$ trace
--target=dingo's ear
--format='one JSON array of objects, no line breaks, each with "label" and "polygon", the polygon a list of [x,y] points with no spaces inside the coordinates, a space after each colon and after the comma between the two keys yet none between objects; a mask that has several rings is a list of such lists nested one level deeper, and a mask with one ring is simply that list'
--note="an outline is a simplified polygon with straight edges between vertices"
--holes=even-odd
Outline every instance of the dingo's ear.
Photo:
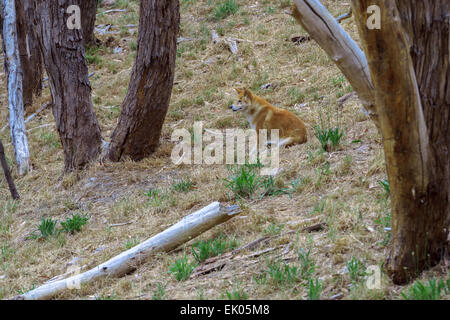
[{"label": "dingo's ear", "polygon": [[246,93],[245,92],[243,89],[235,88],[236,92],[241,96],[242,96]]},{"label": "dingo's ear", "polygon": [[247,88],[244,88],[244,92],[245,96],[251,99],[252,99],[253,95],[251,91]]}]

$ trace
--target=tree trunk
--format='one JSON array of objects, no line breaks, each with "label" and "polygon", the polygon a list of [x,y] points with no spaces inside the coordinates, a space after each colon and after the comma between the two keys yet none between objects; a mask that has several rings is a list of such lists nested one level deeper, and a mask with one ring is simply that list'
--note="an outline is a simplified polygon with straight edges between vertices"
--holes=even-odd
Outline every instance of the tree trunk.
[{"label": "tree trunk", "polygon": [[16,161],[20,175],[25,174],[29,169],[29,160],[30,158],[24,118],[23,89],[22,85],[23,77],[19,52],[19,47],[16,26],[16,13],[14,0],[2,0],[2,15],[3,21],[2,29],[3,43],[5,62],[5,69],[7,77],[7,81],[9,108],[9,120]]},{"label": "tree trunk", "polygon": [[162,127],[169,104],[173,83],[176,53],[177,35],[179,24],[179,0],[150,0],[141,1],[139,31],[136,60],[133,69],[127,95],[124,100],[117,127],[112,135],[110,147],[108,154],[109,160],[118,161],[124,156],[128,156],[133,160],[140,160],[154,152],[158,145]]},{"label": "tree trunk", "polygon": [[94,31],[95,27],[96,15],[97,10],[98,0],[85,0],[81,2],[81,7],[80,5],[82,20],[81,19],[82,24],[83,38],[86,44],[93,44],[95,41]]},{"label": "tree trunk", "polygon": [[146,261],[151,255],[160,252],[169,252],[182,244],[187,242],[216,226],[229,220],[241,212],[238,205],[225,207],[218,202],[214,202],[209,205],[185,217],[180,221],[167,229],[134,247],[83,273],[74,275],[66,279],[51,281],[35,289],[13,298],[17,300],[29,300],[48,299],[70,288],[75,288],[92,281],[107,277],[118,277],[131,272],[139,265]]},{"label": "tree trunk", "polygon": [[[446,242],[450,217],[450,92],[448,0],[424,1],[353,0],[353,8],[370,69],[368,82],[360,75],[364,69],[360,58],[351,63],[353,53],[343,57],[352,46],[347,34],[336,24],[318,0],[294,0],[298,10],[293,12],[297,19],[340,68],[358,93],[366,93],[366,97],[373,95],[373,110],[378,118],[378,125],[383,138],[387,169],[392,198],[392,235],[387,265],[394,282],[399,284],[407,282],[425,268],[437,264],[441,259]],[[368,22],[373,18],[374,12],[368,13],[368,6],[378,5],[381,14],[380,29],[368,29]],[[373,86],[372,93],[364,89]],[[362,90],[352,83],[358,83]]]},{"label": "tree trunk", "polygon": [[20,198],[15,185],[12,177],[7,163],[3,145],[2,141],[0,139],[0,161],[4,172],[5,178],[8,184],[9,189],[14,200],[16,200]]},{"label": "tree trunk", "polygon": [[[353,0],[353,7],[368,60],[375,91],[376,110],[379,116],[392,199],[392,234],[389,255],[387,261],[387,269],[396,284],[401,284],[410,280],[425,268],[435,265],[441,260],[447,236],[450,213],[450,93],[448,0],[401,1],[373,0]],[[369,30],[366,26],[368,16],[367,7],[371,5],[378,5],[381,9],[381,29]]]},{"label": "tree trunk", "polygon": [[36,36],[39,41],[44,63],[47,70],[53,102],[52,108],[65,156],[65,171],[69,171],[82,168],[91,161],[96,159],[100,152],[101,142],[100,128],[93,110],[93,105],[91,99],[91,88],[88,76],[88,69],[84,54],[84,43],[81,30],[67,28],[67,23],[69,16],[66,9],[71,5],[79,5],[84,0],[57,0],[53,1],[35,0],[26,0],[25,5],[27,12],[33,12]]},{"label": "tree trunk", "polygon": [[364,107],[378,127],[378,122],[374,104],[375,102],[372,83],[366,57],[356,43],[345,31],[338,22],[318,0],[295,0],[292,6],[292,14],[299,23],[327,54],[330,59],[335,63],[350,83],[362,102]]},{"label": "tree trunk", "polygon": [[43,70],[41,57],[37,41],[32,30],[32,25],[28,22],[30,16],[25,13],[23,1],[16,1],[17,27],[18,43],[23,74],[23,93],[24,109],[32,105],[33,101],[33,94],[39,96],[40,96],[42,89],[42,76]]}]

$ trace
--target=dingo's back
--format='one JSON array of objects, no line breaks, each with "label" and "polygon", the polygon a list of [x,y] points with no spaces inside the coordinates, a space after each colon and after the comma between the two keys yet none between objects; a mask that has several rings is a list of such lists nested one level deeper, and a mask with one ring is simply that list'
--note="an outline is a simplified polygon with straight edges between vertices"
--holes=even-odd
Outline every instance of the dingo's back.
[{"label": "dingo's back", "polygon": [[247,88],[240,89],[236,89],[239,95],[239,99],[237,103],[232,105],[231,108],[234,111],[239,111],[243,112],[252,128],[257,130],[259,136],[259,129],[268,129],[266,130],[278,129],[279,133],[280,141],[279,145],[286,145],[301,144],[307,142],[307,133],[305,125],[302,120],[290,111],[273,106],[264,99],[254,94]]}]

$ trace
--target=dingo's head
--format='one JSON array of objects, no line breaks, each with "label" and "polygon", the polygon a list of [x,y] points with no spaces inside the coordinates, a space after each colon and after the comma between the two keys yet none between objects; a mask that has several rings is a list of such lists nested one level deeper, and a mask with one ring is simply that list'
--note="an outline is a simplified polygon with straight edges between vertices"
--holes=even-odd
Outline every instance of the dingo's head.
[{"label": "dingo's head", "polygon": [[236,112],[237,111],[245,111],[252,102],[252,95],[251,91],[246,88],[241,89],[237,88],[235,88],[239,96],[237,103],[234,104],[230,106],[231,109]]}]

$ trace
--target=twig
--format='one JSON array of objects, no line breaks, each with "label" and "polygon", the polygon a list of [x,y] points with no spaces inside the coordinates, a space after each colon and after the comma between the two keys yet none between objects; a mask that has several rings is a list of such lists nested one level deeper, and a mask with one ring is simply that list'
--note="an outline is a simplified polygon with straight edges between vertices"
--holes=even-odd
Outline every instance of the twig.
[{"label": "twig", "polygon": [[95,16],[99,16],[110,13],[122,12],[126,12],[129,10],[127,9],[109,9],[111,10],[107,10],[99,13]]},{"label": "twig", "polygon": [[327,227],[327,223],[323,222],[323,223],[316,224],[302,229],[302,232],[308,232],[308,233],[322,230],[326,225]]},{"label": "twig", "polygon": [[110,228],[115,227],[117,227],[127,225],[134,223],[130,221],[131,222],[126,222],[122,223],[114,224],[109,225]]},{"label": "twig", "polygon": [[30,115],[25,121],[25,123],[27,123],[33,119],[36,115],[40,113],[46,109],[53,104],[50,102],[48,102],[41,106],[41,108],[37,110],[34,114]]},{"label": "twig", "polygon": [[56,276],[45,282],[47,284],[55,282],[66,278],[69,276],[71,276],[78,271],[80,271],[86,269],[87,265],[83,265],[82,267],[79,267],[79,269],[74,268],[73,270],[69,270],[69,271],[63,274]]},{"label": "twig", "polygon": [[357,93],[353,91],[353,92],[346,94],[337,100],[338,104],[338,108],[341,108],[344,104],[346,102]]},{"label": "twig", "polygon": [[[26,124],[27,123],[32,120],[35,116],[47,108],[51,105],[53,104],[49,102],[47,103],[46,103],[39,109],[34,113],[27,118],[24,123]],[[7,123],[0,131],[0,133],[2,133],[9,127],[9,123]]]},{"label": "twig", "polygon": [[226,44],[231,52],[233,53],[231,54],[237,54],[238,50],[238,46],[237,44],[238,40],[233,38],[220,39],[220,38],[216,30],[212,30],[211,32],[212,42],[215,44],[221,43],[221,42]]},{"label": "twig", "polygon": [[[89,78],[91,78],[94,74],[95,76],[95,72],[93,72],[89,74],[88,77]],[[49,78],[47,77],[45,78],[41,81],[45,82],[49,80]],[[43,88],[47,87],[45,86],[47,85],[43,85]]]},{"label": "twig", "polygon": [[338,23],[340,23],[344,20],[350,18],[352,15],[352,8],[350,8],[348,12],[337,17],[336,19]]},{"label": "twig", "polygon": [[46,124],[40,125],[40,126],[28,129],[27,132],[29,132],[33,131],[37,129],[43,128],[55,125],[55,123],[48,123]]},{"label": "twig", "polygon": [[231,38],[226,38],[228,39],[224,40],[228,45],[229,48],[233,55],[238,53],[238,48],[236,40],[235,40]]},{"label": "twig", "polygon": [[212,30],[211,35],[213,43],[217,43],[219,39],[219,35],[218,34],[216,31],[217,30]]},{"label": "twig", "polygon": [[227,221],[240,213],[240,209],[238,205],[227,207],[223,206],[218,202],[214,202],[209,205],[185,217],[171,227],[130,249],[87,271],[64,279],[45,284],[28,292],[13,298],[15,300],[26,300],[48,299],[59,293],[71,288],[79,287],[84,283],[88,283],[106,277],[118,277],[126,274],[134,270],[154,253],[159,252],[168,252],[189,241],[217,225]]},{"label": "twig", "polygon": [[[253,241],[233,251],[234,254],[241,252],[239,251],[248,250],[253,250],[257,248],[262,242],[268,242],[276,238],[278,238],[284,236],[293,234],[299,231],[293,230],[288,232],[269,237],[270,236],[266,236],[259,239]],[[318,231],[322,230],[324,226],[327,226],[327,223],[319,223],[302,229],[298,232],[306,233],[304,232],[309,233],[314,231]]]},{"label": "twig", "polygon": [[179,37],[177,40],[177,44],[181,43],[182,42],[192,41],[196,39],[192,38]]},{"label": "twig", "polygon": [[[309,232],[321,230],[326,223],[320,223],[303,229],[299,231],[295,230],[273,236],[266,236],[253,241],[245,245],[230,252],[225,253],[220,256],[214,257],[206,260],[194,270],[190,278],[194,278],[203,275],[222,269],[233,258],[242,251],[247,250],[253,251],[263,243],[267,243],[272,240],[284,236],[294,234],[297,232]],[[270,248],[262,249],[260,251],[251,253],[247,255],[239,257],[239,260],[244,260],[250,258],[254,258],[266,253],[274,251],[283,247],[282,245]],[[290,250],[290,243],[284,247],[284,249],[280,256],[286,255]],[[289,261],[293,258],[283,258],[284,261]]]},{"label": "twig", "polygon": [[234,249],[234,253],[237,253],[243,250],[247,250],[245,249],[251,250],[255,249],[260,243],[266,240],[268,240],[272,238],[267,236],[266,236],[251,242],[244,246],[235,250]]}]

